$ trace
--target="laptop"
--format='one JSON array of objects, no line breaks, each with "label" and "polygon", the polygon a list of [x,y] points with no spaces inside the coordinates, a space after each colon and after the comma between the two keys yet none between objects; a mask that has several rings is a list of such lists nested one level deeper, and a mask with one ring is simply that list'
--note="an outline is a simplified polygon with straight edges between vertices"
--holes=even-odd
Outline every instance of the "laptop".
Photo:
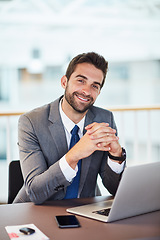
[{"label": "laptop", "polygon": [[109,200],[81,206],[70,208],[69,207],[66,211],[70,213],[75,214],[86,217],[105,222],[111,222],[126,218],[135,216],[158,210],[160,210],[160,162],[156,162],[154,163],[149,163],[147,164],[128,167],[125,169],[114,199],[115,200]]}]

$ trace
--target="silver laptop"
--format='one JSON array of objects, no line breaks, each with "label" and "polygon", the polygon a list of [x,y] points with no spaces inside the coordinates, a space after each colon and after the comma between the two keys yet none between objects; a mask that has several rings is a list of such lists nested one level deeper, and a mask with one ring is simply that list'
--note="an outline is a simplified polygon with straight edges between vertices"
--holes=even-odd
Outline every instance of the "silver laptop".
[{"label": "silver laptop", "polygon": [[154,163],[149,163],[149,164],[127,167],[124,172],[121,180],[116,194],[114,200],[110,200],[81,206],[77,207],[69,208],[68,207],[67,212],[79,215],[101,221],[106,222],[110,222],[138,215],[158,210],[160,210],[160,162],[156,162]]}]

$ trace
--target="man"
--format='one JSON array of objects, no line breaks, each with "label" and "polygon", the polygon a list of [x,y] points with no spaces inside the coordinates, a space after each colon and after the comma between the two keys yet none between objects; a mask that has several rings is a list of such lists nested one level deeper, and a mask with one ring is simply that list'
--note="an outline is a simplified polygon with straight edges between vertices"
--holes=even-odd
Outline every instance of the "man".
[{"label": "man", "polygon": [[[100,174],[103,184],[111,194],[115,195],[125,164],[125,151],[120,145],[118,141],[119,139],[116,135],[116,127],[113,116],[111,112],[100,108],[94,107],[93,105],[100,92],[105,80],[108,64],[103,57],[93,52],[78,55],[71,60],[65,75],[61,79],[61,84],[65,91],[64,95],[55,101],[21,116],[19,120],[19,148],[21,165],[24,179],[24,185],[18,194],[14,202],[19,202],[32,201],[36,204],[40,204],[47,200],[53,200],[76,197],[91,197],[95,196],[97,175]],[[76,126],[77,130],[76,136],[81,139],[70,148],[69,145],[72,140],[72,130]],[[74,182],[78,175],[80,176],[77,182],[78,186],[74,187]],[[73,188],[68,195],[69,187]],[[76,188],[77,193],[72,196]]]}]

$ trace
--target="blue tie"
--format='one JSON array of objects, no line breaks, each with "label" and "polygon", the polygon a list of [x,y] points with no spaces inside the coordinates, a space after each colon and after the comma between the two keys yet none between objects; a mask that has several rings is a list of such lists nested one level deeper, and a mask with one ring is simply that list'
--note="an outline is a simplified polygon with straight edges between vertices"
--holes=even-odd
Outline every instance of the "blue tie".
[{"label": "blue tie", "polygon": [[[67,187],[66,195],[65,195],[64,199],[66,199],[77,198],[78,194],[79,185],[80,177],[81,161],[82,160],[79,160],[78,165],[78,170],[77,174],[73,180],[70,186]],[[71,131],[72,137],[71,135],[71,140],[69,148],[70,149],[78,142],[80,138],[79,137],[78,132],[79,128],[76,124],[73,129]]]}]

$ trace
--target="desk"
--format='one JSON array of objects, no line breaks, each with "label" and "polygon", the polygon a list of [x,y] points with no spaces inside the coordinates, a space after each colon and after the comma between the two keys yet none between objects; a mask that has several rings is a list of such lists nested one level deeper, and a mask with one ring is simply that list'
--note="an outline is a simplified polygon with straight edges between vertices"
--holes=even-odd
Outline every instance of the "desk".
[{"label": "desk", "polygon": [[104,197],[99,197],[82,199],[78,199],[66,200],[47,202],[42,205],[35,205],[32,203],[6,204],[0,206],[0,240],[9,240],[8,234],[5,229],[5,226],[12,225],[17,225],[33,223],[46,235],[52,240],[94,240],[114,240],[139,239],[156,240],[160,239],[160,211],[158,211],[138,216],[122,220],[112,223],[105,223],[82,217],[77,216],[80,222],[81,226],[80,228],[72,229],[59,229],[53,216],[57,215],[70,214],[66,212],[66,208],[95,202],[100,201],[106,200],[108,198],[103,196]]}]

